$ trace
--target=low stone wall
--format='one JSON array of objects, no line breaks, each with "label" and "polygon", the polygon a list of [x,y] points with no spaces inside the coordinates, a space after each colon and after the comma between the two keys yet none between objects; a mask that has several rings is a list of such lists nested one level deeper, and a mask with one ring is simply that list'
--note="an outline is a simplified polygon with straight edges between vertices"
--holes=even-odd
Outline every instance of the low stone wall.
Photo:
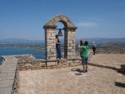
[{"label": "low stone wall", "polygon": [[[58,65],[58,62],[47,62],[47,68],[61,68],[65,67],[74,66],[80,65],[80,62],[82,61],[78,60],[60,60]],[[39,61],[35,60],[37,61],[34,60],[35,63],[26,63],[20,64],[19,68],[20,72],[22,70],[33,70],[42,69],[46,69],[46,63],[43,61]]]},{"label": "low stone wall", "polygon": [[[21,70],[30,70],[45,69],[46,67],[48,68],[57,68],[62,67],[60,68],[64,67],[75,66],[80,65],[81,60],[80,59],[80,58],[75,59],[71,59],[67,60],[68,59],[63,59],[59,60],[51,61],[48,62],[46,60],[42,59],[36,59],[32,56],[28,55],[30,56],[17,56],[18,60],[19,58],[18,63],[18,69]],[[47,66],[46,65],[46,61],[47,63]]]}]

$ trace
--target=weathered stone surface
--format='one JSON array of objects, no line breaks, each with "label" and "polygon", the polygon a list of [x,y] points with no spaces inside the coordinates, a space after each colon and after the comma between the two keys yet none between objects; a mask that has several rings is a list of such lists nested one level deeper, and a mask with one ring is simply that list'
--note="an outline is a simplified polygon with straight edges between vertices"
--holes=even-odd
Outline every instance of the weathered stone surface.
[{"label": "weathered stone surface", "polygon": [[[59,15],[57,16],[56,16],[50,19],[44,26],[45,32],[45,34],[46,38],[45,36],[46,48],[46,58],[52,59],[53,59],[53,56],[56,58],[56,50],[53,49],[56,49],[55,44],[56,46],[55,39],[55,33],[56,35],[55,30],[56,24],[57,22],[61,22],[65,25],[64,26],[68,26],[66,27],[65,27],[64,32],[64,57],[70,57],[72,56],[67,56],[68,51],[71,51],[69,52],[73,51],[72,53],[76,52],[75,51],[70,49],[74,48],[75,50],[75,29],[76,29],[75,25],[71,22],[69,18],[68,18],[64,15]],[[50,54],[52,55],[51,56],[47,55]],[[53,55],[52,54],[52,53],[55,54]],[[52,56],[52,58],[51,57]]]},{"label": "weathered stone surface", "polygon": [[56,23],[60,21],[65,24],[65,23],[69,23],[67,25],[68,27],[72,27],[76,28],[74,24],[71,22],[69,18],[68,18],[64,15],[58,15],[56,16],[55,16],[48,21],[44,26],[44,27],[47,26],[56,26]]}]

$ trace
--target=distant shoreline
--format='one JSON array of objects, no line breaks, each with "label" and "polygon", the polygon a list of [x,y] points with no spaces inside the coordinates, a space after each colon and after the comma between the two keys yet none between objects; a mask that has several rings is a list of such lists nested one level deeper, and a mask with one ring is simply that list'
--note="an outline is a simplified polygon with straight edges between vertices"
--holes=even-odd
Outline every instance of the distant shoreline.
[{"label": "distant shoreline", "polygon": [[36,50],[45,50],[45,49],[44,45],[40,44],[0,44],[0,48],[26,48]]},{"label": "distant shoreline", "polygon": [[25,48],[0,48],[0,54],[1,56],[10,55],[20,55],[27,54],[31,54],[36,58],[40,59],[44,59],[45,57],[45,50],[35,50],[37,49],[33,50],[35,49]]}]

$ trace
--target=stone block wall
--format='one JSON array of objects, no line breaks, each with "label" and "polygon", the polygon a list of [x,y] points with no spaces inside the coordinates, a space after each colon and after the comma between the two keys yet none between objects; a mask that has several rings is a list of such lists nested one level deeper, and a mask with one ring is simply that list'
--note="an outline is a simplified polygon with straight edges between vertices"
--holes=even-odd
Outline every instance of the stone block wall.
[{"label": "stone block wall", "polygon": [[47,29],[45,33],[46,33],[45,37],[46,35],[45,39],[46,47],[46,59],[48,60],[52,60],[56,59],[56,51],[55,38],[55,34],[54,30],[48,29]]},{"label": "stone block wall", "polygon": [[56,51],[55,36],[55,31],[57,26],[56,25],[57,22],[61,22],[64,26],[64,58],[69,59],[74,58],[75,56],[75,32],[76,28],[74,24],[71,22],[69,18],[64,15],[60,15],[56,16],[52,18],[45,24],[43,28],[45,29],[45,35],[46,51],[46,59],[48,60],[52,60],[56,59]]},{"label": "stone block wall", "polygon": [[67,46],[67,58],[70,59],[75,57],[75,32],[73,31],[68,31],[68,35]]}]

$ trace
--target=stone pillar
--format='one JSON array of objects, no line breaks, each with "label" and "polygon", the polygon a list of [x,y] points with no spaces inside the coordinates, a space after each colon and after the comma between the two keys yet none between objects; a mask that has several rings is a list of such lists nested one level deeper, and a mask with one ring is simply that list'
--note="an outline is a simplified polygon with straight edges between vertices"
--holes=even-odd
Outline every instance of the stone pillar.
[{"label": "stone pillar", "polygon": [[67,31],[67,59],[70,59],[75,58],[75,29],[77,28],[73,27],[72,28],[68,28]]},{"label": "stone pillar", "polygon": [[55,32],[54,32],[56,28],[57,27],[44,27],[45,31],[45,52],[46,60],[55,60],[56,58],[56,50],[55,37]]},{"label": "stone pillar", "polygon": [[64,33],[64,58],[67,58],[67,54],[68,50],[67,48],[68,46],[68,42],[67,44],[68,36],[67,38],[68,34],[68,32],[65,28]]}]

